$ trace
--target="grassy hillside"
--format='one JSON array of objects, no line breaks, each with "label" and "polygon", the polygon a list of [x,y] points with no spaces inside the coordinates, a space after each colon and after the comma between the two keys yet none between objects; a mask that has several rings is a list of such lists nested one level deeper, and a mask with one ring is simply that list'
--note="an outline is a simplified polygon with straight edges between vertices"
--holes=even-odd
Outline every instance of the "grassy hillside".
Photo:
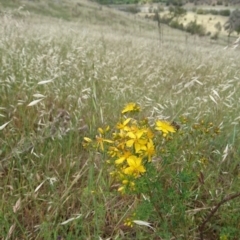
[{"label": "grassy hillside", "polygon": [[[0,235],[2,239],[188,239],[238,239],[239,231],[239,149],[239,103],[240,89],[239,50],[211,44],[208,40],[192,37],[165,27],[161,39],[155,23],[91,3],[78,0],[78,8],[75,2],[61,1],[59,5],[45,1],[31,2],[1,1],[0,26],[0,145]],[[116,156],[121,158],[120,152],[108,155],[106,138],[115,143],[121,139],[115,126],[119,122],[125,125],[123,132],[128,131],[126,138],[136,134],[125,146],[139,158],[146,150],[140,143],[141,152],[130,146],[132,140],[143,142],[153,138],[155,155],[149,155],[150,159],[143,158],[145,173],[128,175],[124,169],[129,181],[134,181],[133,188],[129,185],[124,195],[118,191],[123,183],[111,174],[119,165],[115,164]],[[121,111],[128,102],[135,102],[140,105],[142,110],[139,115],[126,115],[136,119],[129,128],[125,128],[128,124]],[[177,123],[181,128],[163,137],[162,131],[155,130],[154,123],[157,119]],[[86,147],[88,138],[94,140],[97,134],[98,143]],[[103,142],[106,151],[100,150]],[[111,130],[106,130],[108,124]]]},{"label": "grassy hillside", "polygon": [[[194,25],[197,25],[201,28],[199,29],[195,26],[195,34],[209,36],[210,39],[219,40],[219,39],[224,40],[226,45],[226,38],[229,33],[225,28],[225,23],[229,20],[229,16],[231,12],[238,8],[237,6],[226,7],[224,6],[214,8],[214,7],[207,5],[201,5],[196,7],[194,4],[188,4],[181,8],[182,14],[178,15],[174,17],[174,6],[164,7],[160,5],[156,4],[146,4],[138,9],[142,10],[137,13],[141,17],[155,19],[155,12],[159,10],[159,14],[161,22],[167,24],[172,27],[185,31],[191,32],[191,30],[189,31],[189,26],[194,23]],[[237,31],[230,33],[234,40],[238,37]]]},{"label": "grassy hillside", "polygon": [[[43,16],[48,16],[58,18],[65,20],[70,20],[79,19],[83,20],[87,17],[91,18],[91,15],[97,15],[92,19],[101,21],[101,16],[105,15],[100,11],[99,11],[102,7],[98,4],[85,1],[63,0],[56,1],[44,0],[33,1],[21,0],[20,1],[12,0],[7,1],[1,0],[0,3],[4,10],[15,10],[19,8],[24,12],[29,12],[32,14],[37,14]],[[104,21],[107,19],[103,19]],[[114,17],[114,13],[113,14]]]}]

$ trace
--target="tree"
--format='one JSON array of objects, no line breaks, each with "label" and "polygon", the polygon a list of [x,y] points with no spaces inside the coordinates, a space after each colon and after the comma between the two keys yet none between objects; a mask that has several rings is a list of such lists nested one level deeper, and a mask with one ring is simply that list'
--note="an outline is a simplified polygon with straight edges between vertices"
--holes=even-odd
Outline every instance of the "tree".
[{"label": "tree", "polygon": [[218,32],[221,32],[222,28],[222,26],[220,22],[217,22],[214,26]]},{"label": "tree", "polygon": [[184,16],[185,14],[186,16],[186,11],[187,13],[186,9],[185,9],[181,7],[176,6],[176,7],[171,6],[170,8],[169,6],[169,11],[173,18],[175,18],[179,19],[179,18]]},{"label": "tree", "polygon": [[193,35],[197,34],[199,36],[204,36],[206,34],[206,30],[204,26],[200,24],[199,23],[198,25],[196,20],[189,22],[186,27],[186,31],[192,34]]},{"label": "tree", "polygon": [[153,20],[157,21],[159,34],[159,39],[161,43],[163,36],[163,30],[161,26],[161,20],[158,12],[156,10],[155,13]]},{"label": "tree", "polygon": [[179,6],[179,7],[183,5],[183,1],[181,0],[167,0],[166,2],[167,6],[171,5],[178,6]]},{"label": "tree", "polygon": [[239,35],[240,31],[240,10],[237,9],[233,11],[230,16],[228,20],[224,25],[224,29],[228,32],[228,37],[230,37],[231,33],[233,33],[235,30]]}]

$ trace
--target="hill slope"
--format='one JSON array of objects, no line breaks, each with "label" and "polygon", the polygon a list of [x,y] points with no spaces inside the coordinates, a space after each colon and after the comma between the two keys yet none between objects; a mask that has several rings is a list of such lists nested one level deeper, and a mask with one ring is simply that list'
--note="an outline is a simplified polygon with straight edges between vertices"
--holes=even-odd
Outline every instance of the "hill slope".
[{"label": "hill slope", "polygon": [[[239,121],[240,71],[239,66],[240,56],[236,49],[227,49],[196,37],[165,27],[162,34],[158,31],[157,25],[153,22],[86,2],[81,1],[78,10],[78,15],[71,15],[71,8],[74,4],[59,8],[46,1],[33,2],[1,1],[0,28],[0,142],[1,146],[0,153],[0,236],[4,239],[27,239],[31,240],[52,239],[177,239],[177,235],[184,239],[199,239],[199,226],[203,226],[201,232],[206,239],[237,239],[240,234],[239,225],[239,215],[240,201],[230,201],[222,206],[207,223],[205,229],[203,224],[209,213],[217,203],[231,194],[239,192],[239,142]],[[105,132],[118,141],[115,131],[107,131],[107,126],[123,128],[133,115],[128,115],[128,120],[120,113],[127,102],[137,102],[142,108],[139,117],[142,126],[149,124],[149,129],[136,134],[135,141],[142,137],[156,135],[155,145],[156,154],[152,160],[147,162],[146,174],[151,170],[147,184],[142,184],[141,193],[136,196],[134,191],[124,195],[118,193],[119,179],[113,179],[112,171],[116,164],[109,165],[109,154],[101,152],[101,145],[105,148],[109,142]],[[154,123],[156,119],[172,122],[180,123],[180,129],[165,139],[160,132],[156,132]],[[134,224],[132,228],[123,224],[133,217],[141,223],[151,223],[151,228]],[[94,139],[97,135],[98,143],[86,147],[86,139]],[[137,128],[134,124],[131,130],[134,135]],[[111,152],[111,156],[119,158],[118,153]],[[39,4],[48,6],[39,11]],[[18,8],[24,4],[23,10]]]}]

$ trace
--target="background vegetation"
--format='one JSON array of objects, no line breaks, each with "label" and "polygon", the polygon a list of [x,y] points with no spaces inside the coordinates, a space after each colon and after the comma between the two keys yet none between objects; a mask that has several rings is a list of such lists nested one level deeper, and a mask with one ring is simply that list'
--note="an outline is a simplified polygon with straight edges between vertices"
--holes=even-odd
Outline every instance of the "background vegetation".
[{"label": "background vegetation", "polygon": [[[164,26],[164,34],[161,39],[156,23],[84,1],[80,2],[61,1],[59,5],[47,1],[31,2],[1,1],[0,26],[0,146],[0,238],[5,239],[185,239],[199,239],[202,233],[206,239],[237,239],[240,234],[239,219],[239,199],[224,202],[208,222],[204,224],[212,209],[222,201],[238,192],[240,179],[239,156],[239,121],[240,71],[239,66],[240,56],[238,50],[217,45]],[[122,107],[128,102],[138,102],[143,109],[141,116],[147,117],[152,121],[156,119],[174,120],[181,125],[182,130],[192,129],[197,126],[207,126],[211,123],[221,131],[215,139],[200,130],[194,134],[189,133],[179,141],[175,140],[170,144],[169,155],[159,155],[156,162],[165,169],[159,176],[160,182],[158,190],[160,194],[154,201],[162,212],[164,221],[153,211],[148,201],[143,201],[145,196],[120,195],[110,175],[105,156],[95,151],[88,151],[82,147],[83,137],[94,137],[97,133],[97,128],[109,125],[113,127],[118,120]],[[131,215],[135,205],[142,200],[138,220],[147,221],[155,229],[135,224],[132,228],[124,225],[124,220]],[[189,120],[185,124],[181,123],[182,116]]]},{"label": "background vegetation", "polygon": [[182,6],[186,4],[191,3],[195,5],[195,6],[199,5],[218,6],[226,6],[235,5],[240,3],[239,0],[216,0],[218,1],[210,0],[167,0],[97,0],[95,1],[101,4],[134,4],[138,3],[142,4],[147,3],[157,3],[166,4],[167,6],[171,5],[178,6]]}]

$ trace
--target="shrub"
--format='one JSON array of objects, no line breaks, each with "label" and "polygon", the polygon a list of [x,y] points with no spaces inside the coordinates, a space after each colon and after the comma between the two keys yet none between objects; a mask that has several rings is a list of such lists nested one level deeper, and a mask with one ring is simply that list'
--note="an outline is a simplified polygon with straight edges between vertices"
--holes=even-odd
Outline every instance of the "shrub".
[{"label": "shrub", "polygon": [[226,16],[230,16],[231,12],[229,9],[225,9],[223,10],[219,10],[219,15]]},{"label": "shrub", "polygon": [[177,29],[184,30],[184,27],[182,23],[180,23],[176,20],[172,20],[169,25],[171,27]]},{"label": "shrub", "polygon": [[123,11],[128,12],[135,14],[139,12],[140,12],[140,10],[137,5],[133,5],[135,6],[127,6],[127,7],[123,9]]},{"label": "shrub", "polygon": [[214,26],[217,30],[219,33],[222,29],[222,26],[220,22],[217,22]]},{"label": "shrub", "polygon": [[199,35],[200,36],[204,36],[206,34],[206,30],[204,26],[200,24],[196,24],[198,23],[195,21],[191,21],[186,27],[186,31],[194,35],[195,34]]},{"label": "shrub", "polygon": [[210,39],[215,40],[217,40],[219,37],[219,32],[215,32],[210,38]]},{"label": "shrub", "polygon": [[196,13],[200,15],[208,14],[208,11],[203,9],[197,9]]},{"label": "shrub", "polygon": [[214,15],[218,15],[219,13],[219,11],[214,9],[210,9],[209,12],[210,14]]},{"label": "shrub", "polygon": [[192,12],[196,12],[197,10],[196,6],[195,8],[194,6],[191,10]]},{"label": "shrub", "polygon": [[185,11],[187,10],[181,7],[177,7],[179,6],[174,7],[170,6],[172,7],[169,7],[169,12],[171,13],[172,17],[174,17],[178,18],[185,15],[187,11]]},{"label": "shrub", "polygon": [[157,9],[158,12],[164,12],[164,7],[158,6]]},{"label": "shrub", "polygon": [[166,14],[160,18],[160,22],[165,24],[170,25],[168,24],[172,21],[172,17],[170,17],[170,16]]},{"label": "shrub", "polygon": [[231,33],[235,31],[239,34],[240,32],[240,10],[237,9],[233,11],[230,16],[228,20],[224,25],[225,30],[229,33],[229,37]]}]

